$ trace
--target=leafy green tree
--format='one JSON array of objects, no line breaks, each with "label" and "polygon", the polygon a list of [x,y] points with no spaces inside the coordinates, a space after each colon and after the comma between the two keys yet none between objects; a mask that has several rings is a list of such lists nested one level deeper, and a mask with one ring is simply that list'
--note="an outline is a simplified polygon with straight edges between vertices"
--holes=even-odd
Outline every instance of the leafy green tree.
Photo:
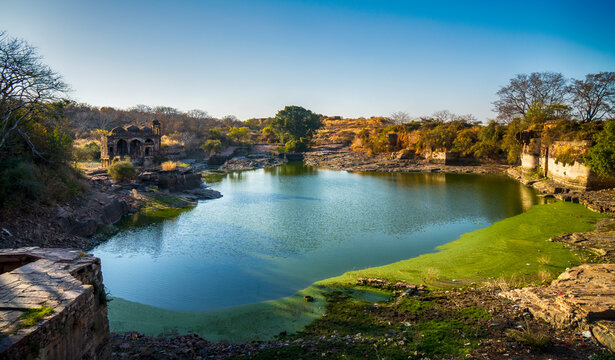
[{"label": "leafy green tree", "polygon": [[236,143],[240,143],[247,142],[250,138],[250,129],[247,127],[231,127],[228,132],[227,135],[231,140],[232,141]]},{"label": "leafy green tree", "polygon": [[200,148],[204,151],[210,154],[214,153],[221,150],[222,148],[222,143],[220,140],[216,139],[208,139]]},{"label": "leafy green tree", "polygon": [[272,142],[276,140],[276,135],[274,130],[271,126],[267,126],[263,128],[261,132],[263,137],[266,140],[264,141]]},{"label": "leafy green tree", "polygon": [[453,150],[459,152],[463,156],[469,156],[473,154],[473,145],[478,141],[477,128],[468,128],[470,129],[465,129],[458,132],[456,137],[453,143]]},{"label": "leafy green tree", "polygon": [[615,118],[606,122],[603,130],[598,137],[596,145],[591,148],[588,154],[585,158],[585,163],[590,166],[590,168],[598,174],[605,176],[615,176]]},{"label": "leafy green tree", "polygon": [[75,147],[73,150],[73,157],[75,161],[95,161],[100,159],[101,152],[100,147],[95,141],[92,141],[80,147]]},{"label": "leafy green tree", "polygon": [[271,126],[280,136],[281,140],[285,141],[290,139],[311,138],[314,132],[323,125],[319,116],[311,111],[299,106],[286,106],[285,108],[277,113],[275,118],[272,119]]}]

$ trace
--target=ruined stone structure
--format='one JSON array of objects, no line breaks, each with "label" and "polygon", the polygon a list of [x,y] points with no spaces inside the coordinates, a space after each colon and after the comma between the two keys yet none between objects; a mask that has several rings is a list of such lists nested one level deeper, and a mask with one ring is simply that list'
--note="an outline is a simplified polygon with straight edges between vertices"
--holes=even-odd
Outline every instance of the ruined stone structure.
[{"label": "ruined stone structure", "polygon": [[161,146],[161,129],[159,120],[152,120],[152,127],[138,127],[134,125],[126,127],[117,127],[111,130],[109,135],[104,136],[101,142],[101,166],[104,168],[108,167],[114,159],[124,160],[128,156],[133,164],[146,167],[152,165],[155,157],[159,154]]},{"label": "ruined stone structure", "polygon": [[[0,359],[7,359],[107,359],[111,356],[108,344],[109,334],[106,299],[99,259],[79,251],[66,249],[44,249],[31,247],[16,249],[0,249]],[[39,320],[29,324],[25,322],[29,314],[42,307],[51,308],[52,312],[47,314]]]},{"label": "ruined stone structure", "polygon": [[[527,174],[531,173],[552,179],[556,182],[573,189],[582,190],[588,190],[612,187],[615,187],[615,179],[601,177],[596,174],[580,160],[591,146],[590,141],[556,141],[549,145],[543,144],[541,138],[532,138],[530,139],[525,139],[521,156],[521,168]],[[567,161],[562,161],[563,154],[567,155]]]},{"label": "ruined stone structure", "polygon": [[436,150],[432,151],[428,151],[423,154],[424,158],[431,163],[435,164],[450,165],[458,164],[461,160],[458,153],[445,150],[441,151]]}]

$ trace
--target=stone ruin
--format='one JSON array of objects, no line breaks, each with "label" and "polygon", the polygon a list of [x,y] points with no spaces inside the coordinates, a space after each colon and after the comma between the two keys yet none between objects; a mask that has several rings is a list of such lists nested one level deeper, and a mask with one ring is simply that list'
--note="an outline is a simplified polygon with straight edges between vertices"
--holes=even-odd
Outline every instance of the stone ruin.
[{"label": "stone ruin", "polygon": [[161,147],[161,131],[160,122],[155,119],[152,122],[152,127],[138,127],[134,125],[126,127],[117,127],[111,130],[109,134],[104,136],[101,141],[101,166],[104,168],[108,167],[114,160],[124,160],[128,157],[133,164],[146,167],[151,166],[154,162],[155,157],[159,155]]},{"label": "stone ruin", "polygon": [[[32,247],[15,249],[0,249],[0,359],[106,359],[110,357],[109,332],[105,291],[102,280],[100,260],[83,252],[67,249],[44,249]],[[24,323],[24,318],[32,311],[43,307],[50,308],[54,310],[32,325]]]},{"label": "stone ruin", "polygon": [[551,179],[558,183],[575,190],[590,190],[615,187],[615,179],[602,177],[595,173],[580,160],[575,160],[571,163],[566,163],[558,160],[558,155],[565,153],[574,154],[575,157],[581,159],[587,152],[591,146],[591,141],[557,141],[547,144],[540,138],[529,131],[517,138],[522,142],[523,146],[521,157],[521,168],[526,175],[531,175],[533,174]]}]

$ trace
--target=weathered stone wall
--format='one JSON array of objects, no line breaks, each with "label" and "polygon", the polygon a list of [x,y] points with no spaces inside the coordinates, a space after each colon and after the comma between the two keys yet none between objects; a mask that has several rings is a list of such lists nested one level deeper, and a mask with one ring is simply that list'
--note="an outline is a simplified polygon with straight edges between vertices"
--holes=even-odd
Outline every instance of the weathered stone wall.
[{"label": "weathered stone wall", "polygon": [[[591,144],[587,141],[557,141],[547,147],[542,144],[540,139],[536,138],[528,140],[524,145],[521,157],[521,168],[526,175],[540,167],[541,171],[541,175],[549,178],[558,183],[573,189],[582,190],[606,188],[611,187],[615,187],[615,179],[601,177],[594,173],[590,168],[579,161],[589,148]],[[558,161],[558,157],[561,157],[562,152],[568,152],[568,162]],[[573,162],[570,158],[577,159]]]},{"label": "weathered stone wall", "polygon": [[[7,359],[106,359],[110,357],[110,350],[108,346],[109,330],[107,315],[106,299],[99,258],[66,249],[21,248],[21,249],[0,249],[0,263],[4,257],[30,256],[36,260],[18,268],[0,275],[0,358]],[[34,326],[21,328],[19,316],[23,314],[25,309],[35,309],[43,306],[52,307],[53,313],[45,317]]]},{"label": "weathered stone wall", "polygon": [[547,176],[557,182],[574,189],[584,190],[588,188],[590,183],[590,179],[593,175],[591,172],[590,168],[575,161],[573,164],[565,164],[561,162],[556,162],[555,158],[549,157],[548,159],[547,172]]},{"label": "weathered stone wall", "polygon": [[524,171],[532,171],[536,169],[540,164],[540,157],[541,143],[540,139],[530,139],[528,143],[523,146],[521,157],[521,166]]}]

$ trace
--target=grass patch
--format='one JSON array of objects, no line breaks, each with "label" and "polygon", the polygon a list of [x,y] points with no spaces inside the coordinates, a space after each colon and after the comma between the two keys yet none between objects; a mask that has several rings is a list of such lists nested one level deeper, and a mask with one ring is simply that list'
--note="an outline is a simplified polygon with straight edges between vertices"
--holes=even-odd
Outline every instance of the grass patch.
[{"label": "grass patch", "polygon": [[506,336],[510,339],[524,345],[532,347],[538,349],[544,349],[551,343],[551,339],[546,333],[539,331],[532,330],[529,326],[523,329],[510,329],[506,332]]},{"label": "grass patch", "polygon": [[202,173],[201,171],[202,179],[207,183],[216,183],[220,182],[226,177],[227,173],[223,171],[203,171]]},{"label": "grass patch", "polygon": [[27,328],[36,325],[40,320],[54,312],[53,308],[45,306],[31,309],[26,309],[22,315],[18,318],[23,321],[16,327],[19,329]]},{"label": "grass patch", "polygon": [[74,163],[76,168],[84,170],[90,170],[97,169],[101,168],[101,164],[100,161],[79,161]]},{"label": "grass patch", "polygon": [[[455,310],[442,294],[428,295],[416,297],[408,296],[395,303],[375,303],[354,298],[348,290],[337,289],[327,293],[327,316],[315,321],[298,334],[290,336],[290,340],[299,339],[308,340],[299,343],[291,341],[289,346],[264,351],[255,355],[255,359],[292,358],[343,358],[347,359],[372,358],[389,359],[421,358],[425,355],[464,356],[471,349],[477,346],[479,342],[486,334],[487,324],[491,316],[484,308],[476,306]],[[404,311],[412,308],[412,312]]]},{"label": "grass patch", "polygon": [[165,218],[171,218],[178,215],[185,209],[194,207],[197,203],[181,198],[181,197],[157,191],[151,194],[141,212],[146,215],[149,216]]}]

